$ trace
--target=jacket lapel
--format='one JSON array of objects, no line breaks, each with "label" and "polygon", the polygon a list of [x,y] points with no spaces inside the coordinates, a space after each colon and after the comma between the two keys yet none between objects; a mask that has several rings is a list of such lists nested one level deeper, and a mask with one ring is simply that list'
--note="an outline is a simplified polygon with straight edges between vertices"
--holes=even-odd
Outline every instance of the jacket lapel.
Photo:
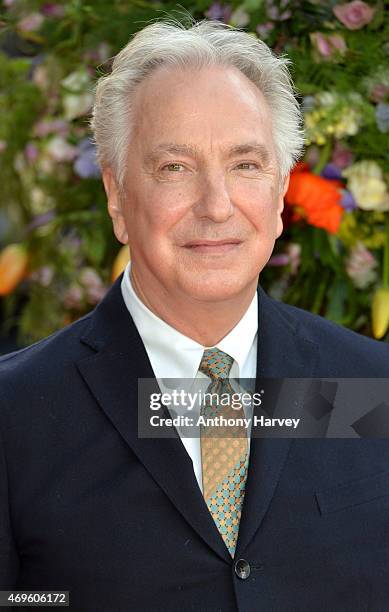
[{"label": "jacket lapel", "polygon": [[[295,319],[287,318],[282,311],[282,306],[267,296],[261,287],[258,287],[258,312],[257,375],[255,389],[257,393],[261,388],[261,379],[278,378],[308,378],[313,376],[318,354],[318,346],[305,338],[299,330]],[[250,458],[243,506],[236,552],[236,556],[241,556],[259,528],[268,509],[287,458],[293,438],[252,438],[250,446]]]},{"label": "jacket lapel", "polygon": [[[80,340],[95,350],[91,355],[76,362],[78,369],[93,395],[114,426],[147,470],[199,536],[223,559],[230,564],[231,558],[207,507],[195,477],[192,462],[175,429],[175,438],[138,438],[138,378],[154,378],[154,374],[144,346],[122,297],[120,285],[122,274],[91,315],[89,329]],[[164,407],[164,416],[170,417],[170,412]],[[157,381],[155,379],[155,391],[159,392]]]},{"label": "jacket lapel", "polygon": [[[191,460],[176,431],[175,437],[152,439],[138,437],[138,378],[154,379],[154,374],[143,343],[122,298],[120,275],[101,302],[91,314],[89,327],[80,340],[94,351],[77,362],[78,370],[95,398],[114,426],[151,475],[196,532],[221,558],[230,564],[231,558],[210,514],[196,480]],[[256,391],[258,392],[261,378],[285,377],[308,377],[312,375],[317,346],[300,336],[293,323],[280,312],[280,307],[258,288],[259,314]],[[291,444],[291,438],[277,439],[253,438],[251,442],[250,461],[236,555],[243,552],[259,527],[271,501]],[[164,415],[170,417],[169,411],[164,407]],[[160,391],[155,378],[155,392]]]}]

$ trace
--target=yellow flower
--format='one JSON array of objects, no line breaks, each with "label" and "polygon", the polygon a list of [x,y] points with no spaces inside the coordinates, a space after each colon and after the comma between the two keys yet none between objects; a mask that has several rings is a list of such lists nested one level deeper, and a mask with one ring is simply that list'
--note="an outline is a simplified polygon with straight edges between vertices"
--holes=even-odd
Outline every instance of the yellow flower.
[{"label": "yellow flower", "polygon": [[380,287],[373,296],[372,305],[372,326],[373,334],[376,339],[382,338],[385,334],[389,326],[389,287]]},{"label": "yellow flower", "polygon": [[129,246],[130,245],[126,244],[121,247],[114,260],[111,273],[111,278],[112,284],[124,270],[126,267],[130,259],[130,253]]},{"label": "yellow flower", "polygon": [[307,129],[313,129],[315,125],[316,122],[312,114],[308,114],[308,112],[305,116],[305,125]]}]

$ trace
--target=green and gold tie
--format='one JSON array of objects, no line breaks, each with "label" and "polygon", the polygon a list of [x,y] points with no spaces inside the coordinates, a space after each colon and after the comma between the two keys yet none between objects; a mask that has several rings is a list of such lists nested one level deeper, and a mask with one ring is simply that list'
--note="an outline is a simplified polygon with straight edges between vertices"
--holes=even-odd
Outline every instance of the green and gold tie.
[{"label": "green and gold tie", "polygon": [[[211,425],[200,425],[203,495],[217,527],[232,557],[234,557],[238,534],[248,468],[248,451],[247,434],[245,428],[237,424],[229,427],[218,427]],[[216,348],[205,349],[200,365],[199,370],[212,379],[206,393],[216,393],[220,396],[226,393],[231,394],[235,392],[228,379],[233,360],[231,356]],[[219,405],[212,400],[204,403],[201,408],[201,415],[208,417],[222,416],[229,419],[234,419],[244,417],[244,412],[242,406],[237,410],[228,405]]]}]

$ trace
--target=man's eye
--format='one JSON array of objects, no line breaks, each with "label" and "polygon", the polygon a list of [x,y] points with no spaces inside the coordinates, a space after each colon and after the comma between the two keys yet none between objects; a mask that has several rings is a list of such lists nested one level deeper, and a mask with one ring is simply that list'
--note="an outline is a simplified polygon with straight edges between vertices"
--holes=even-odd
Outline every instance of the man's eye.
[{"label": "man's eye", "polygon": [[237,165],[239,166],[237,167],[242,166],[246,166],[245,168],[242,169],[247,170],[251,168],[247,168],[247,166],[253,166],[255,168],[253,169],[258,169],[258,168],[257,164],[249,162],[243,162]]},{"label": "man's eye", "polygon": [[183,167],[183,165],[178,163],[170,163],[165,165],[160,169],[163,170],[167,168],[171,169],[169,171],[177,172],[177,168],[181,167],[182,169]]}]

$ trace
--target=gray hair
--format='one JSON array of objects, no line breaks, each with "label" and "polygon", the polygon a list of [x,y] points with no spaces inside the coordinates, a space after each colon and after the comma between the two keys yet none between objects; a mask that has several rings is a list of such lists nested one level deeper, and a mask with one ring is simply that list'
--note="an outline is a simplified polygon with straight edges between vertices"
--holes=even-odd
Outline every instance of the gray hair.
[{"label": "gray hair", "polygon": [[291,60],[284,56],[277,57],[265,43],[254,35],[217,21],[202,20],[197,22],[193,20],[189,29],[173,18],[152,23],[136,33],[130,41],[114,58],[111,73],[98,79],[95,89],[95,100],[90,124],[97,150],[97,158],[101,168],[110,167],[120,190],[123,190],[126,173],[126,160],[133,121],[133,108],[131,101],[136,87],[158,66],[199,67],[215,65],[237,68],[257,86],[262,93],[269,107],[272,116],[273,136],[279,175],[279,187],[303,152],[304,141],[303,120],[299,104],[295,97],[295,89],[288,68]]}]

